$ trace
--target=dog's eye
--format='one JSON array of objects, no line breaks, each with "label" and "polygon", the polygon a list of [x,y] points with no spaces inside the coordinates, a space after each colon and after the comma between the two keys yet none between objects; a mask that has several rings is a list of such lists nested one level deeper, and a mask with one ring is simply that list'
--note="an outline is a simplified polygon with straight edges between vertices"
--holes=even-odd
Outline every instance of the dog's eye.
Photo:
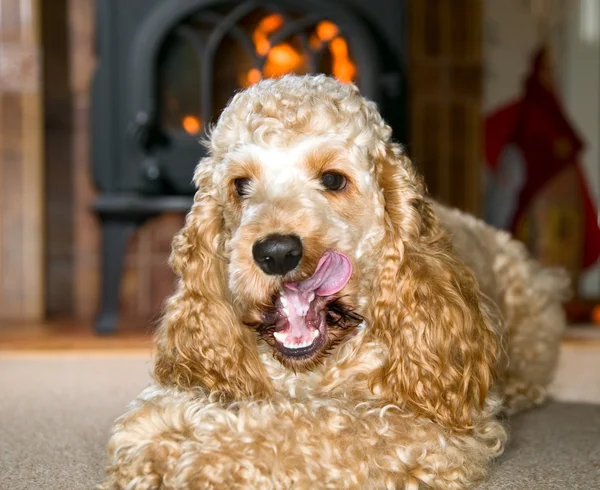
[{"label": "dog's eye", "polygon": [[324,187],[328,190],[334,191],[338,191],[342,190],[346,187],[347,183],[346,177],[338,173],[334,172],[326,172],[321,177],[321,181]]},{"label": "dog's eye", "polygon": [[247,178],[238,178],[234,180],[234,185],[236,193],[241,197],[242,197],[248,194],[250,186],[251,180]]}]

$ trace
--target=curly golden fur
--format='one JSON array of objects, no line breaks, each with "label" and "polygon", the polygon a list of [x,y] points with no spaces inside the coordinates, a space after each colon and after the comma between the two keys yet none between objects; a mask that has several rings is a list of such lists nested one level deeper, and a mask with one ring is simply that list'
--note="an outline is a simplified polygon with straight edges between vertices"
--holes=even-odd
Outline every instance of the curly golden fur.
[{"label": "curly golden fur", "polygon": [[[116,423],[109,445],[109,464],[103,489],[463,489],[483,479],[492,459],[501,453],[507,436],[497,412],[541,403],[553,372],[564,321],[560,304],[567,287],[563,273],[542,268],[511,237],[459,212],[445,208],[428,197],[423,182],[372,102],[365,100],[354,85],[344,85],[324,76],[287,76],[277,80],[265,80],[236,95],[220,117],[207,145],[210,155],[199,164],[194,178],[198,191],[184,227],[174,241],[171,265],[180,278],[178,289],[168,303],[158,335],[154,385],[148,388]],[[286,282],[308,279],[326,250],[335,250],[349,258],[354,273],[329,306],[327,335],[322,348],[307,358],[287,357],[276,349],[271,329],[264,327],[284,278],[262,273],[252,259],[251,245],[273,231],[301,236],[305,252],[299,265],[285,277]],[[338,192],[327,192],[320,184],[319,177],[331,169],[344,176],[348,184]],[[236,194],[235,181],[247,178],[248,197]]]}]

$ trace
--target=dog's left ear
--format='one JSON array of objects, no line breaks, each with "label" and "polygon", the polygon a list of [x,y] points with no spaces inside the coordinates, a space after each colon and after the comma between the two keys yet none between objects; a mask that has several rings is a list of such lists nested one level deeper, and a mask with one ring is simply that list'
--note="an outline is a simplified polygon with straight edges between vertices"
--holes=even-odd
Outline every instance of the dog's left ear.
[{"label": "dog's left ear", "polygon": [[167,304],[157,336],[157,349],[154,373],[157,381],[164,386],[177,386],[184,389],[203,387],[212,392],[218,391],[236,399],[251,397],[265,397],[271,394],[272,386],[259,357],[255,338],[248,328],[244,327],[233,309],[227,286],[227,258],[223,251],[223,219],[221,206],[212,195],[216,193],[216,185],[213,181],[213,162],[207,157],[198,167],[195,178],[198,187],[193,206],[186,219],[186,224],[174,239],[170,263],[179,280],[178,288]]},{"label": "dog's left ear", "polygon": [[484,407],[486,395],[491,384],[499,346],[493,325],[482,302],[478,285],[471,271],[455,256],[449,235],[441,227],[428,201],[423,181],[398,145],[389,144],[378,160],[379,180],[385,203],[386,234],[372,301],[369,307],[368,320],[371,324],[371,334],[384,341],[390,350],[384,366],[374,372],[370,381],[372,389],[385,399],[404,406],[445,426],[457,431],[470,430],[477,415]]}]

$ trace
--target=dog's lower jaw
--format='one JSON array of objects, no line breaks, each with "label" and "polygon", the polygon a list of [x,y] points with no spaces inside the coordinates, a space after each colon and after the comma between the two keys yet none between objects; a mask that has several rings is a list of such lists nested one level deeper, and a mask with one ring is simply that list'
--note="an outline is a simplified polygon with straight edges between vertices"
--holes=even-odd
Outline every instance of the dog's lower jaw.
[{"label": "dog's lower jaw", "polygon": [[333,297],[317,298],[314,303],[317,309],[314,314],[318,316],[318,327],[313,331],[318,331],[318,335],[307,348],[293,349],[288,348],[277,339],[276,333],[284,328],[286,320],[282,316],[277,306],[282,307],[276,298],[273,306],[262,315],[263,323],[251,325],[260,339],[270,346],[274,357],[286,368],[298,373],[312,370],[320,366],[331,353],[333,349],[345,340],[350,338],[357,332],[359,327],[364,321],[363,317],[358,314],[345,302],[345,298]]}]

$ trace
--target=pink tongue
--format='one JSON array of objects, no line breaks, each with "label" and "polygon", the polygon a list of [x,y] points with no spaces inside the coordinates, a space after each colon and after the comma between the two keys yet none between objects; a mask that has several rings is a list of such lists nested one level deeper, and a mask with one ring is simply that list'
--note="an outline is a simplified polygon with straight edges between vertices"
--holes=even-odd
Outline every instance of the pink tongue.
[{"label": "pink tongue", "polygon": [[290,329],[288,333],[288,338],[296,343],[301,343],[310,338],[310,333],[319,325],[313,325],[312,329],[307,328],[306,319],[310,304],[316,295],[321,296],[328,296],[339,292],[347,283],[352,273],[352,267],[350,261],[344,254],[334,251],[327,251],[321,258],[313,275],[302,282],[292,282],[283,284],[282,299],[287,307]]},{"label": "pink tongue", "polygon": [[320,296],[328,296],[338,292],[347,284],[352,272],[352,267],[350,261],[344,254],[334,251],[327,251],[321,258],[313,275],[302,282],[285,283],[283,288],[303,294],[313,292]]}]

